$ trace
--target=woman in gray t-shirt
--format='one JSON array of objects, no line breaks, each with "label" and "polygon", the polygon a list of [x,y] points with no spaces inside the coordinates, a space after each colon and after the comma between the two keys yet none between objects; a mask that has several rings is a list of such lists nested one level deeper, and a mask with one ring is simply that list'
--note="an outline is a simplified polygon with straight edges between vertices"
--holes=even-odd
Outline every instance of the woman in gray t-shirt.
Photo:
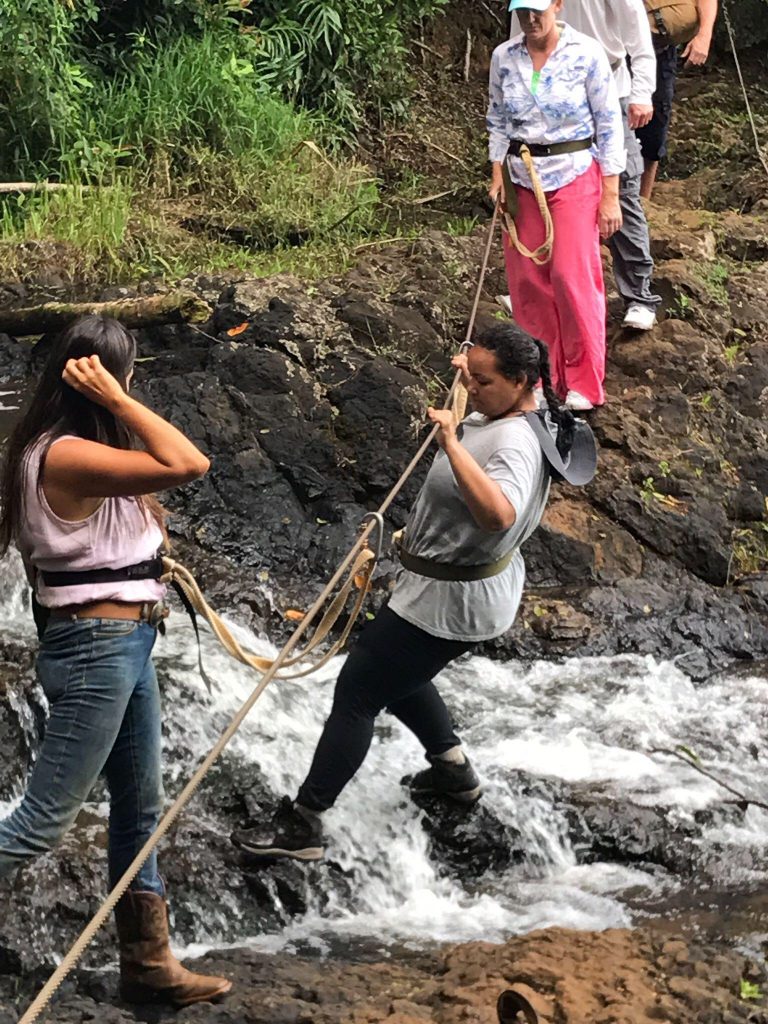
[{"label": "woman in gray t-shirt", "polygon": [[314,860],[324,855],[319,813],[330,807],[364,761],[372,738],[375,718],[385,707],[416,734],[424,747],[430,766],[411,779],[411,792],[437,794],[472,803],[480,794],[480,782],[463,751],[449,713],[432,680],[447,664],[482,641],[502,634],[514,623],[526,572],[519,548],[540,522],[549,492],[550,472],[538,440],[524,414],[537,409],[533,390],[540,379],[559,437],[561,453],[570,443],[574,417],[560,406],[552,388],[546,347],[512,323],[500,323],[480,333],[468,355],[457,357],[474,410],[456,429],[452,412],[430,408],[428,417],[440,427],[437,437],[440,448],[409,517],[400,553],[403,566],[390,601],[362,632],[339,674],[331,713],[325,725],[309,773],[294,802],[285,796],[266,837],[255,829],[233,832],[233,842],[253,855]]}]

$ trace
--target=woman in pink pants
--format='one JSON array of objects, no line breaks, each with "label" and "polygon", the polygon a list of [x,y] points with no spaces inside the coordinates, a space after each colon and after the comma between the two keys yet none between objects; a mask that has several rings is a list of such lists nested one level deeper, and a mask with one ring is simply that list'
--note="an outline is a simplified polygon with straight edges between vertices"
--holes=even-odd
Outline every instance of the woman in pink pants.
[{"label": "woman in pink pants", "polygon": [[[551,256],[534,259],[522,254],[504,231],[504,247],[513,315],[520,326],[549,346],[554,387],[569,408],[586,411],[604,402],[605,332],[605,295],[600,255],[600,236],[607,238],[620,227],[619,178],[626,161],[620,105],[609,61],[599,43],[557,20],[563,0],[511,0],[510,9],[517,11],[523,33],[498,46],[492,55],[488,107],[489,153],[493,166],[491,198],[501,197],[513,213],[520,248],[535,251],[545,239],[545,226],[520,147],[528,147],[546,199],[553,225]],[[504,163],[508,174],[508,189],[513,187],[516,196],[504,196]]]}]

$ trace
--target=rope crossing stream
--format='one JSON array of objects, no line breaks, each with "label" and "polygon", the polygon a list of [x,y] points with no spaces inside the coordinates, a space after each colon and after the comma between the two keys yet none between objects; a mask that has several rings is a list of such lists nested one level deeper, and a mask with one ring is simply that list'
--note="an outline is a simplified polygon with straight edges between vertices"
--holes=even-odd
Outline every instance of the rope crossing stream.
[{"label": "rope crossing stream", "polygon": [[[208,605],[190,573],[171,559],[164,559],[165,579],[181,588],[193,607],[206,618],[218,639],[232,656],[264,674],[258,683],[160,821],[157,827],[21,1018],[18,1024],[31,1024],[38,1019],[63,981],[78,962],[138,873],[147,858],[174,823],[273,678],[291,678],[311,673],[340,651],[347,639],[369,588],[378,553],[366,545],[373,530],[378,530],[377,549],[381,546],[383,517],[436,437],[439,427],[435,424],[375,513],[369,513],[358,538],[274,660],[261,658],[243,649],[219,617]],[[350,615],[339,639],[316,661],[308,667],[285,675],[282,670],[296,667],[326,637],[339,617],[355,584],[360,588]],[[498,217],[498,203],[487,233],[482,264],[465,338],[460,350],[470,346]],[[457,371],[444,405],[462,418],[467,395]],[[323,616],[303,654],[290,656],[337,586],[344,579],[341,589]]]}]

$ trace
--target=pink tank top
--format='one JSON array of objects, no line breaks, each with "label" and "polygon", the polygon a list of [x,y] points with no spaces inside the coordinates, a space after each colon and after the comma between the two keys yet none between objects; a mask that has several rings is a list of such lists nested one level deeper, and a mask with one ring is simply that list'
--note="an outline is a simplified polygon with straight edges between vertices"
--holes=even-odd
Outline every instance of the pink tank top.
[{"label": "pink tank top", "polygon": [[[138,501],[131,497],[107,497],[96,511],[81,521],[64,521],[52,511],[42,490],[37,487],[40,458],[45,441],[43,437],[27,450],[23,464],[23,516],[17,544],[26,562],[38,570],[57,571],[78,571],[97,568],[118,568],[147,560],[154,556],[163,543],[162,532],[154,520],[146,517]],[[130,602],[156,601],[165,594],[166,587],[154,580],[134,580],[48,588],[38,574],[36,581],[36,591],[39,602],[46,607],[58,607],[100,600],[116,600]],[[60,440],[75,435],[65,435],[54,440],[53,444]]]}]

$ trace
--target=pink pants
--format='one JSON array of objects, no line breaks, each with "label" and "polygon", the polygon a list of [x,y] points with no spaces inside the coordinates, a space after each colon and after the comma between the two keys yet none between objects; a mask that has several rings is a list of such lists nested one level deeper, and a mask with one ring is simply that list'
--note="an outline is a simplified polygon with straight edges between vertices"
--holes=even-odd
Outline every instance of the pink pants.
[{"label": "pink pants", "polygon": [[[546,193],[554,227],[554,242],[551,261],[541,267],[521,255],[510,245],[507,232],[502,232],[510,296],[515,320],[525,330],[548,345],[554,389],[564,398],[568,390],[578,391],[596,406],[604,402],[603,382],[605,369],[606,309],[598,224],[598,211],[602,185],[599,165],[594,161],[590,169],[562,188]],[[533,192],[517,185],[518,211],[515,221],[520,241],[531,250],[544,240],[544,225]]]}]

